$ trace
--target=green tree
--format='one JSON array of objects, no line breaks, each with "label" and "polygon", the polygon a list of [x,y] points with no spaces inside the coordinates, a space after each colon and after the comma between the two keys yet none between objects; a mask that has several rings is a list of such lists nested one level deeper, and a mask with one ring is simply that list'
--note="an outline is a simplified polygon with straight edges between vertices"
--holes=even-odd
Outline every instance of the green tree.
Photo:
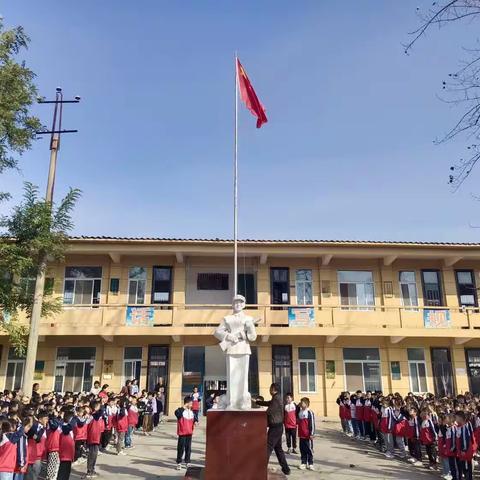
[{"label": "green tree", "polygon": [[[44,258],[54,261],[62,261],[64,257],[68,232],[73,228],[71,213],[80,195],[80,191],[72,188],[58,205],[51,205],[39,196],[38,188],[30,183],[26,183],[22,202],[7,216],[0,220],[0,227],[2,231],[0,238],[0,304],[2,308],[0,315],[0,325],[10,336],[10,341],[19,354],[24,354],[26,345],[25,339],[29,329],[18,322],[18,314],[23,311],[30,320],[33,302],[33,293],[27,282],[36,278]],[[42,316],[48,316],[59,311],[61,307],[60,299],[52,297],[46,290],[42,306]]]},{"label": "green tree", "polygon": [[[18,59],[19,53],[27,48],[30,40],[21,26],[12,29],[6,30],[0,18],[0,174],[7,169],[16,168],[18,161],[15,155],[19,155],[30,148],[36,133],[42,127],[39,119],[29,113],[30,107],[37,99],[37,89],[33,82],[35,75],[30,69],[26,67],[25,62]],[[0,192],[0,200],[9,194]]]}]

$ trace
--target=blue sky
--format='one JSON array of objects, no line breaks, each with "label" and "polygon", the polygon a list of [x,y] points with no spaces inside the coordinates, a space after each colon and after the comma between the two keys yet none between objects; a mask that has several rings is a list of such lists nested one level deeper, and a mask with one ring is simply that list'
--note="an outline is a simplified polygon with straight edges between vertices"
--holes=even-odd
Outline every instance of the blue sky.
[{"label": "blue sky", "polygon": [[[239,122],[240,205],[240,238],[276,238],[480,241],[480,230],[469,225],[480,225],[480,203],[471,196],[479,193],[480,169],[453,195],[447,183],[450,165],[466,152],[463,141],[436,146],[432,142],[451,126],[459,112],[438,100],[442,82],[463,56],[462,46],[472,46],[477,39],[477,24],[455,26],[432,32],[406,57],[402,46],[417,23],[416,6],[427,8],[431,1],[290,1],[282,0],[164,1],[86,0],[79,2],[21,0],[1,4],[0,11],[7,26],[22,24],[33,40],[28,53],[22,56],[36,73],[40,93],[51,98],[57,85],[62,86],[66,97],[82,95],[82,103],[64,108],[64,128],[78,128],[79,134],[63,136],[55,193],[58,199],[71,185],[84,191],[75,213],[75,234],[182,237],[231,237],[232,223],[231,207],[233,134],[234,53],[236,49],[266,110],[270,122],[258,131],[250,113],[241,107]],[[21,175],[13,173],[0,177],[1,189],[12,192],[17,202],[25,179],[45,187],[49,156],[47,139],[42,139],[20,159]],[[34,107],[45,123],[50,123],[51,111],[46,105]]]}]

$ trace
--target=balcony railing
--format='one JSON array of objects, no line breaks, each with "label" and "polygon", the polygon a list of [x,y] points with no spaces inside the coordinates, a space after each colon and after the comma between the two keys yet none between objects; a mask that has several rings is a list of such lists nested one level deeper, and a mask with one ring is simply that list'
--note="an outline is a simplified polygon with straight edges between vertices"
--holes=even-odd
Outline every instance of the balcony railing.
[{"label": "balcony railing", "polygon": [[[317,305],[248,305],[245,313],[257,319],[257,327],[289,327],[289,309],[312,309],[311,317],[305,326],[324,327],[396,328],[415,329],[438,328],[469,329],[480,329],[480,308],[440,307],[369,306],[351,306],[337,305],[333,306]],[[187,327],[212,327],[218,325],[224,316],[231,314],[231,306],[227,304],[167,304],[157,305],[95,304],[91,305],[67,305],[59,314],[42,320],[42,324],[58,327],[63,326],[117,327],[124,326]],[[127,322],[127,306],[145,310],[148,320],[143,323]]]}]

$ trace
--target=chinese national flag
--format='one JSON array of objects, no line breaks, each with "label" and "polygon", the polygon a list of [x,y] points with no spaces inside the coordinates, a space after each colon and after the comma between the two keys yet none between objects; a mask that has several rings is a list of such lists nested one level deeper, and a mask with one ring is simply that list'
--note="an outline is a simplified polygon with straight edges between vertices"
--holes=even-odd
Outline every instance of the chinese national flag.
[{"label": "chinese national flag", "polygon": [[237,58],[237,76],[240,93],[241,98],[252,114],[257,117],[257,128],[259,128],[268,121],[266,116],[265,109],[259,100],[253,87],[243,67]]}]

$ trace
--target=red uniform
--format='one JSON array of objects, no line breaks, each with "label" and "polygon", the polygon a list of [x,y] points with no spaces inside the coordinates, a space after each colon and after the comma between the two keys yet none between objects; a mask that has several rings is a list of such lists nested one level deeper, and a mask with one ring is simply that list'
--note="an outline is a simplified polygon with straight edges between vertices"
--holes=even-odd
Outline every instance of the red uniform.
[{"label": "red uniform", "polygon": [[128,426],[132,426],[136,427],[138,423],[139,416],[138,415],[138,409],[136,406],[132,405],[128,408],[128,415],[127,413],[128,419]]},{"label": "red uniform", "polygon": [[194,427],[194,415],[192,410],[186,409],[182,407],[175,411],[175,415],[177,419],[177,435],[180,436],[192,435]]},{"label": "red uniform", "polygon": [[434,443],[437,439],[437,435],[432,420],[429,419],[422,421],[420,431],[420,440],[423,445],[430,445]]},{"label": "red uniform", "polygon": [[60,447],[59,453],[61,462],[66,462],[64,461],[72,462],[74,461],[75,453],[75,441],[73,431],[70,431],[67,433],[62,432],[59,443]]},{"label": "red uniform", "polygon": [[101,414],[95,414],[91,421],[88,423],[87,434],[87,445],[99,445],[100,443],[101,435],[104,430],[105,425]]},{"label": "red uniform", "polygon": [[0,472],[14,472],[16,466],[17,458],[17,448],[16,444],[11,442],[7,435],[3,434],[2,438],[0,442]]},{"label": "red uniform", "polygon": [[291,429],[295,429],[297,427],[296,410],[296,404],[293,402],[286,404],[284,410],[284,424],[285,428]]}]

